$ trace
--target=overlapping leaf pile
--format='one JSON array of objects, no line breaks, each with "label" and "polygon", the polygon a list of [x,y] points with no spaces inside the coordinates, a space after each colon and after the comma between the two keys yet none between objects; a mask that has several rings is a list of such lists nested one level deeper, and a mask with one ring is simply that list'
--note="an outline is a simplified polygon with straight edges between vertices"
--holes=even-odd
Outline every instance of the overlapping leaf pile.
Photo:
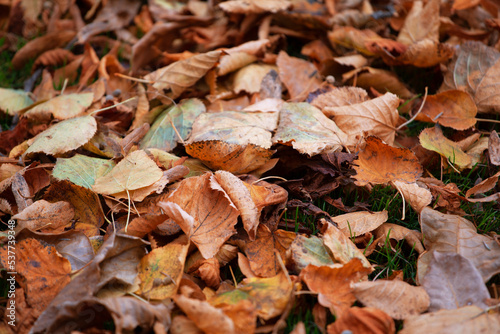
[{"label": "overlapping leaf pile", "polygon": [[[33,1],[18,0],[0,4],[1,50],[16,52],[11,64],[19,70],[33,60],[32,75],[24,91],[0,88],[0,113],[14,125],[0,134],[0,212],[3,221],[15,219],[15,268],[9,268],[8,232],[2,232],[0,263],[4,273],[16,271],[17,290],[3,305],[16,304],[16,328],[2,322],[2,332],[33,333],[98,333],[142,331],[160,333],[259,333],[283,331],[296,305],[309,301],[315,327],[324,333],[395,333],[397,323],[403,333],[494,333],[500,326],[498,291],[485,284],[500,271],[500,247],[497,234],[484,235],[466,218],[461,203],[499,202],[500,141],[497,132],[478,127],[477,112],[491,118],[500,113],[499,5],[492,1],[309,1],[303,0],[151,1]],[[419,214],[420,230],[409,230],[383,210],[375,213],[361,203],[351,206],[326,196],[335,190],[369,192],[378,184],[393,187],[403,199],[402,221],[408,209]],[[378,264],[369,256],[394,240],[403,240],[419,255],[417,277],[373,273]],[[486,167],[489,175],[468,190],[434,178],[430,172],[458,173]],[[285,210],[315,215],[315,233],[290,222]],[[429,123],[417,138],[404,135],[410,122]],[[313,203],[321,198],[346,214],[331,216]],[[405,83],[396,75],[419,77],[425,84]],[[31,40],[19,50],[15,46],[21,37]],[[299,322],[293,333],[306,333],[305,325]]]}]

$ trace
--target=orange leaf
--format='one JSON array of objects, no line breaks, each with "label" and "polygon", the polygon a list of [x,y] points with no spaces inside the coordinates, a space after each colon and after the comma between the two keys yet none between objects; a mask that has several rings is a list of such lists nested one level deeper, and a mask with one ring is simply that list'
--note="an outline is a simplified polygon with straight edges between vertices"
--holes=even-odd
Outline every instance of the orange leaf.
[{"label": "orange leaf", "polygon": [[341,334],[347,331],[351,331],[352,333],[375,334],[394,334],[396,331],[394,322],[391,317],[382,311],[374,308],[366,308],[352,307],[345,312],[343,316],[338,319],[327,327],[328,334]]}]

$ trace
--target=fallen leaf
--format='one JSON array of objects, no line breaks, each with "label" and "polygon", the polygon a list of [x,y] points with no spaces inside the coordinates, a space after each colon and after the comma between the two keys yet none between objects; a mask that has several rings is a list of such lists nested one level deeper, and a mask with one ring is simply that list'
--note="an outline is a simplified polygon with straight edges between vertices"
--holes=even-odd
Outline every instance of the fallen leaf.
[{"label": "fallen leaf", "polygon": [[134,190],[149,186],[160,179],[163,174],[159,167],[152,161],[144,151],[140,150],[131,153],[121,161],[110,171],[104,175],[96,179],[92,189],[97,193],[110,195],[126,191]]},{"label": "fallen leaf", "polygon": [[58,158],[52,173],[53,177],[59,180],[68,180],[76,185],[91,189],[97,179],[111,171],[115,165],[114,161],[89,157],[77,154],[71,158]]},{"label": "fallen leaf", "polygon": [[6,112],[7,114],[12,116],[17,114],[21,110],[33,104],[33,100],[29,97],[28,93],[21,90],[17,90],[4,88],[0,88],[0,109]]},{"label": "fallen leaf", "polygon": [[489,157],[490,161],[493,165],[498,166],[500,165],[500,139],[497,132],[493,130],[490,135],[488,143],[488,149]]},{"label": "fallen leaf", "polygon": [[332,219],[337,225],[344,235],[351,237],[359,236],[374,230],[385,222],[386,222],[388,218],[388,214],[386,210],[378,212],[371,212],[363,211],[350,213],[332,217]]},{"label": "fallen leaf", "polygon": [[237,94],[242,92],[251,93],[258,93],[261,88],[261,84],[266,75],[270,72],[276,70],[276,66],[265,64],[250,64],[240,69],[235,73],[233,81],[233,91]]},{"label": "fallen leaf", "polygon": [[[22,285],[26,291],[26,300],[28,304],[40,311],[44,311],[53,299],[70,281],[71,265],[69,261],[58,253],[53,246],[45,245],[41,242],[35,239],[25,239],[16,244],[16,258],[15,269],[24,279],[18,278],[18,283]],[[6,246],[0,250],[0,258],[4,268],[9,268],[7,260],[9,254]]]},{"label": "fallen leaf", "polygon": [[[140,149],[155,148],[170,152],[175,148],[179,142],[182,142],[188,138],[191,133],[191,129],[194,121],[201,113],[205,112],[205,107],[201,101],[196,99],[189,99],[181,101],[179,104],[172,106],[164,111],[158,116],[145,136],[140,143]],[[178,137],[180,134],[181,138]]]},{"label": "fallen leaf", "polygon": [[258,14],[268,12],[274,13],[285,10],[291,5],[289,1],[283,0],[250,0],[242,1],[234,0],[230,0],[225,2],[218,5],[224,10],[231,13],[240,14]]},{"label": "fallen leaf", "polygon": [[493,189],[496,185],[500,176],[500,171],[494,175],[484,180],[467,191],[465,196],[468,201],[473,202],[484,202],[493,201],[497,200],[500,196],[498,192],[492,195],[482,198],[471,198],[471,197],[479,194],[483,194]]},{"label": "fallen leaf", "polygon": [[446,138],[439,127],[436,126],[432,128],[428,128],[423,130],[419,137],[421,145],[426,149],[434,151],[438,153],[445,158],[451,163],[458,166],[460,168],[465,168],[471,165],[471,157],[462,151],[456,142],[454,142]]},{"label": "fallen leaf", "polygon": [[395,94],[387,93],[380,97],[360,103],[346,106],[336,107],[325,107],[323,111],[327,117],[332,117],[337,125],[350,137],[370,135],[377,136],[388,144],[393,146],[396,129],[399,119],[399,115],[397,108],[399,105],[399,99]]},{"label": "fallen leaf", "polygon": [[300,271],[310,264],[320,267],[321,266],[327,266],[334,267],[335,265],[327,249],[320,238],[313,236],[307,237],[303,235],[298,235],[294,240],[291,246],[292,258],[297,270]]},{"label": "fallen leaf", "polygon": [[438,123],[443,126],[450,127],[457,130],[465,130],[475,125],[476,121],[477,108],[473,100],[469,94],[465,92],[457,90],[450,90],[434,95],[428,95],[422,108],[421,115],[427,116],[427,119],[420,119],[426,121],[428,120],[434,123]]},{"label": "fallen leaf", "polygon": [[376,281],[369,281],[354,283],[352,284],[354,296],[364,305],[371,308],[379,309],[383,311],[392,318],[398,320],[402,320],[412,316],[421,314],[429,308],[430,300],[429,296],[424,288],[412,286],[405,282],[397,280],[378,280]]},{"label": "fallen leaf", "polygon": [[440,4],[439,0],[431,0],[424,5],[424,1],[418,1],[414,2],[412,8],[406,18],[403,26],[396,40],[406,45],[410,45],[421,40],[426,39],[437,41],[439,40],[439,28],[440,24],[439,17],[439,10]]},{"label": "fallen leaf", "polygon": [[484,309],[488,308],[485,302],[490,296],[481,276],[470,260],[456,253],[442,253],[435,250],[432,254],[432,258],[429,264],[427,273],[424,277],[421,283],[423,287],[430,296],[430,303],[429,312],[435,312],[444,309],[457,309],[464,306],[475,305]]},{"label": "fallen leaf", "polygon": [[209,303],[218,307],[224,304],[228,305],[232,305],[236,304],[242,300],[248,300],[252,302],[255,307],[258,316],[264,320],[268,320],[282,314],[290,299],[290,294],[293,288],[292,283],[287,278],[286,274],[282,272],[274,277],[266,278],[246,278],[234,290],[217,294],[209,300]]},{"label": "fallen leaf", "polygon": [[432,260],[432,253],[435,251],[457,253],[470,260],[480,273],[484,282],[488,281],[492,276],[500,272],[500,245],[491,237],[477,233],[476,228],[473,223],[459,216],[443,214],[430,208],[424,208],[420,215],[420,222],[424,239],[424,245],[427,251],[419,257],[417,264],[417,274],[418,280],[420,283],[428,271],[429,264]]},{"label": "fallen leaf", "polygon": [[35,137],[31,141],[30,147],[26,150],[25,155],[29,156],[30,154],[37,153],[44,153],[50,155],[55,155],[62,154],[80,147],[89,141],[93,137],[97,130],[97,124],[94,117],[90,116],[84,116],[65,120],[52,126]]},{"label": "fallen leaf", "polygon": [[24,115],[29,118],[40,120],[50,119],[52,117],[56,119],[63,120],[75,117],[82,115],[85,111],[93,102],[93,93],[82,93],[80,94],[70,94],[60,95],[49,100],[43,103],[39,104],[27,111]]},{"label": "fallen leaf", "polygon": [[226,240],[236,232],[234,226],[237,222],[238,211],[225,192],[217,182],[211,173],[205,173],[204,175],[183,180],[172,194],[168,197],[168,201],[157,203],[176,223],[180,225],[183,231],[198,248],[205,259],[214,257]]},{"label": "fallen leaf", "polygon": [[337,317],[341,317],[352,305],[356,299],[352,291],[351,283],[356,282],[366,277],[371,271],[363,266],[359,259],[353,259],[339,268],[332,268],[325,266],[318,267],[310,264],[301,271],[301,277],[311,291],[318,293],[318,302],[323,306],[329,308],[332,313]]},{"label": "fallen leaf", "polygon": [[259,225],[257,232],[256,239],[250,242],[245,245],[245,253],[248,259],[251,270],[259,277],[271,277],[276,276],[282,270],[281,263],[282,260],[286,265],[286,252],[290,247],[295,238],[295,233],[282,230],[277,230],[272,233],[266,225]]},{"label": "fallen leaf", "polygon": [[420,232],[415,230],[411,230],[403,226],[395,224],[388,223],[384,223],[374,232],[375,238],[379,246],[384,246],[387,240],[395,240],[399,241],[404,239],[410,248],[414,249],[420,254],[424,252],[425,250],[422,244],[422,237]]},{"label": "fallen leaf", "polygon": [[356,246],[347,235],[343,234],[339,229],[332,224],[327,222],[323,217],[319,222],[319,226],[321,226],[321,237],[324,243],[336,261],[345,265],[350,262],[354,257],[360,260],[364,268],[366,268],[369,272],[373,271],[371,264],[363,254]]},{"label": "fallen leaf", "polygon": [[287,88],[291,99],[295,101],[304,101],[308,93],[314,91],[320,87],[321,82],[317,77],[318,70],[316,68],[312,63],[299,58],[289,56],[285,51],[280,51],[276,63],[278,67],[280,79]]},{"label": "fallen leaf", "polygon": [[35,202],[22,211],[12,217],[14,219],[18,220],[18,229],[27,228],[33,231],[39,230],[52,232],[56,231],[61,233],[67,225],[70,224],[75,213],[71,204],[65,201],[61,201],[54,203],[50,203],[44,200],[40,200]]},{"label": "fallen leaf", "polygon": [[377,334],[392,334],[396,333],[394,321],[387,314],[380,310],[367,307],[366,308],[352,307],[344,312],[343,315],[327,327],[327,334],[341,334],[348,330],[354,333]]},{"label": "fallen leaf", "polygon": [[497,313],[489,313],[474,305],[452,310],[441,310],[437,312],[428,313],[410,318],[404,321],[404,326],[400,333],[403,334],[424,333],[429,334],[452,333],[460,334],[477,333],[495,333],[500,326],[500,318]]},{"label": "fallen leaf", "polygon": [[419,186],[417,183],[405,183],[397,180],[392,182],[393,186],[402,194],[404,198],[416,212],[421,212],[422,209],[430,204],[433,198],[431,193],[429,190]]},{"label": "fallen leaf", "polygon": [[213,68],[218,61],[221,55],[221,51],[210,51],[210,52],[193,56],[185,60],[178,61],[168,66],[159,69],[146,75],[143,79],[153,82],[152,87],[161,92],[169,89],[172,91],[171,98],[177,98],[184,90],[193,85],[212,68]]},{"label": "fallen leaf", "polygon": [[338,151],[342,150],[342,146],[347,142],[348,137],[334,122],[329,119],[318,109],[306,103],[285,103],[281,111],[278,128],[272,140],[274,144],[278,143],[283,144],[290,145],[299,152],[311,156]]},{"label": "fallen leaf", "polygon": [[152,251],[142,258],[138,266],[138,277],[141,281],[140,288],[136,293],[141,295],[148,299],[162,300],[175,296],[182,276],[189,244],[183,244],[179,242],[177,243],[171,243],[162,247],[153,249]]},{"label": "fallen leaf", "polygon": [[384,184],[396,181],[407,183],[413,183],[422,175],[422,167],[418,161],[417,157],[409,150],[404,148],[395,148],[383,143],[381,140],[375,137],[367,137],[365,149],[359,153],[358,158],[355,162],[358,166],[353,167],[357,173],[354,177],[356,179],[355,184],[359,186],[363,186],[369,184]]}]

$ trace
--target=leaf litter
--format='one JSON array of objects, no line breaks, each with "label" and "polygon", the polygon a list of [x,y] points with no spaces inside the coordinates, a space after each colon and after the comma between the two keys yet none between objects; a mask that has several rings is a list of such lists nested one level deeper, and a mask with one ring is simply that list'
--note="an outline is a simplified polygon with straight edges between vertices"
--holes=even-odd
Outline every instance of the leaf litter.
[{"label": "leaf litter", "polygon": [[[3,281],[13,274],[16,283],[3,300],[1,331],[6,333],[113,332],[198,333],[345,333],[444,333],[496,332],[500,322],[497,281],[500,272],[498,231],[500,146],[498,137],[500,44],[498,34],[500,8],[495,2],[456,0],[446,4],[436,0],[408,2],[340,1],[271,0],[190,1],[105,1],[75,2],[63,0],[29,4],[24,1],[1,4],[0,51],[10,54],[13,69],[32,69],[23,89],[0,87],[0,220],[16,222],[0,231],[0,263]],[[388,201],[367,203],[368,196],[383,196],[383,191],[393,192]],[[400,259],[416,268],[414,272],[397,269]],[[303,310],[312,310],[313,321],[307,322]],[[10,317],[8,305],[16,305],[16,318]],[[90,322],[81,316],[85,311],[93,316]],[[487,218],[477,219],[483,210]]]}]

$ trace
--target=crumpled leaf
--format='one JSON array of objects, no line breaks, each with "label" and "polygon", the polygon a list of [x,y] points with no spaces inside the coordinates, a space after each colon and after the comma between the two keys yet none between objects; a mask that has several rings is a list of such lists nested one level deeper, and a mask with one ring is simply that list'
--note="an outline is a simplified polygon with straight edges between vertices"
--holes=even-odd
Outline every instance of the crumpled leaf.
[{"label": "crumpled leaf", "polygon": [[466,219],[456,215],[443,214],[430,208],[424,208],[420,215],[420,222],[424,239],[424,244],[427,251],[419,257],[417,264],[417,273],[418,281],[421,282],[428,270],[429,263],[432,259],[432,255],[433,251],[457,253],[470,260],[478,270],[482,277],[484,282],[488,281],[492,276],[500,272],[500,245],[492,238],[486,235],[477,234],[475,225]]},{"label": "crumpled leaf", "polygon": [[484,309],[488,308],[485,302],[490,296],[488,291],[480,274],[471,261],[457,253],[443,253],[438,251],[434,251],[426,274],[421,282],[423,287],[430,296],[430,303],[429,312],[435,312],[444,309],[457,309],[464,306],[475,305]]},{"label": "crumpled leaf", "polygon": [[[205,106],[199,99],[189,99],[181,101],[179,104],[174,105],[162,112],[156,119],[147,133],[140,143],[140,149],[155,148],[170,152],[176,147],[179,142],[185,140],[189,137],[194,120],[202,113],[205,112]],[[178,138],[178,133],[182,137]]]},{"label": "crumpled leaf", "polygon": [[29,155],[32,153],[44,153],[50,155],[58,155],[78,148],[88,142],[93,137],[97,130],[97,124],[95,118],[91,116],[82,116],[65,120],[52,126],[32,139],[30,147],[26,150],[25,155]]},{"label": "crumpled leaf", "polygon": [[429,296],[424,288],[413,286],[403,281],[395,280],[388,281],[386,280],[378,280],[376,281],[369,281],[353,283],[353,292],[357,300],[364,304],[365,306],[382,310],[391,317],[395,319],[400,320],[423,313],[429,308],[430,300]]},{"label": "crumpled leaf", "polygon": [[184,90],[193,85],[211,69],[217,63],[222,52],[220,51],[211,51],[206,53],[197,55],[194,56],[185,60],[178,61],[148,74],[143,79],[154,82],[152,87],[160,91],[171,89],[171,98],[176,99]]},{"label": "crumpled leaf", "polygon": [[274,144],[278,143],[288,145],[290,145],[299,152],[310,156],[339,151],[347,143],[348,137],[334,122],[329,119],[318,109],[307,103],[285,103],[281,111],[278,128],[272,140]]},{"label": "crumpled leaf", "polygon": [[95,180],[108,173],[116,165],[112,160],[108,160],[90,157],[79,154],[77,154],[70,158],[58,158],[52,173],[53,177],[59,180],[68,180],[75,184],[86,188],[91,189],[95,182]]},{"label": "crumpled leaf", "polygon": [[382,96],[377,98],[356,104],[337,107],[326,107],[322,109],[326,116],[332,117],[341,130],[345,132],[350,137],[364,137],[365,133],[369,135],[377,136],[388,144],[393,145],[397,126],[399,119],[399,115],[397,108],[399,105],[399,98],[395,95],[391,93],[387,93]]}]

